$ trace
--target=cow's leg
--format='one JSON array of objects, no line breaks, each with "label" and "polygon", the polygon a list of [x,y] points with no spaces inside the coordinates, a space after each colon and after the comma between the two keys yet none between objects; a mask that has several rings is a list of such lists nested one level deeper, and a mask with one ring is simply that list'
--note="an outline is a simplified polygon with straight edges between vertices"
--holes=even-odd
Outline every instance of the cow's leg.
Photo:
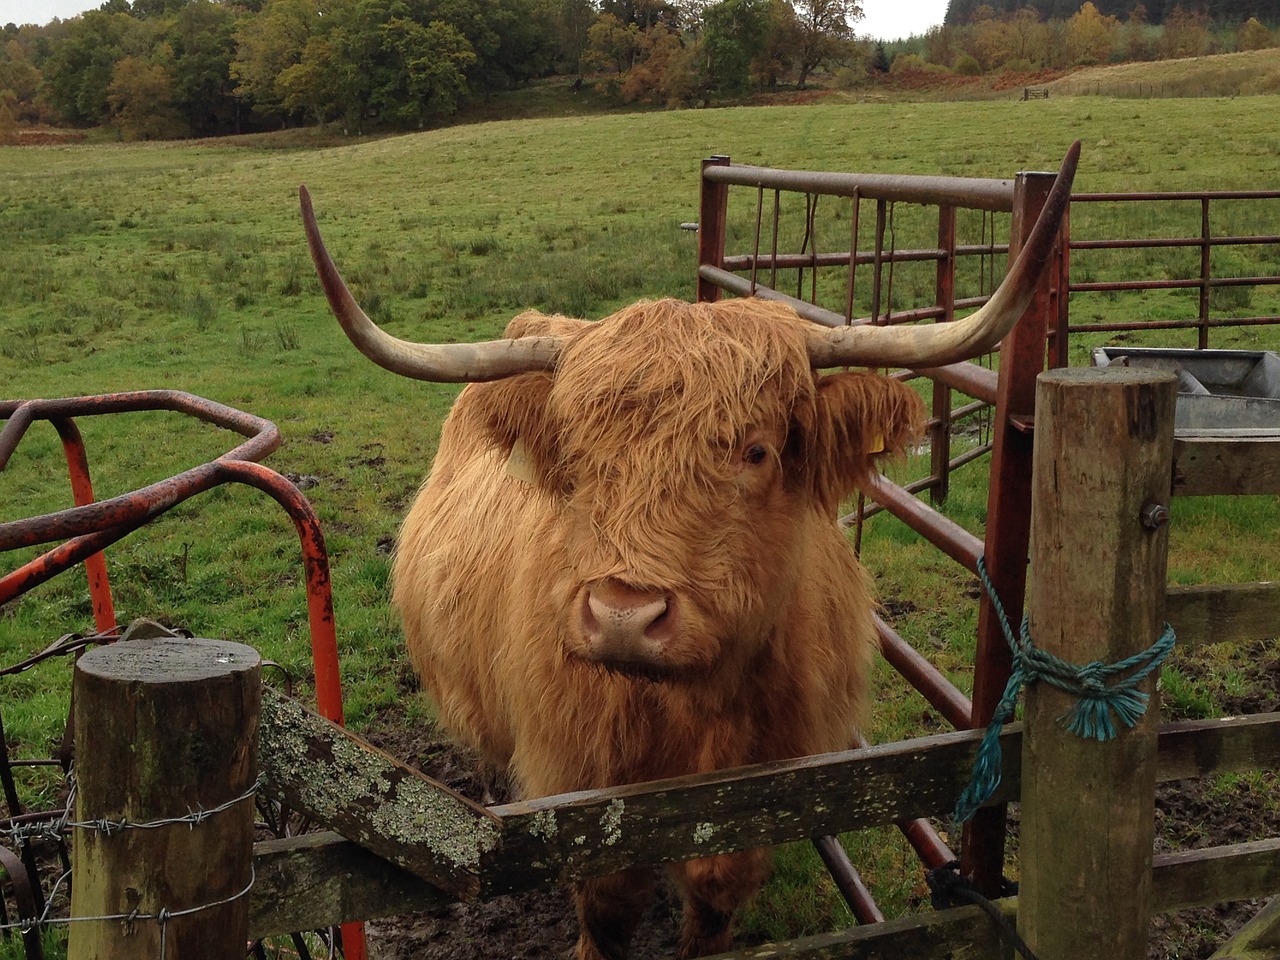
[{"label": "cow's leg", "polygon": [[632,937],[650,901],[654,888],[654,872],[652,868],[637,868],[612,875],[579,881],[575,886],[575,897],[580,930],[577,952],[577,960],[622,960],[626,957]]},{"label": "cow's leg", "polygon": [[678,956],[683,959],[705,956],[727,951],[732,943],[731,921],[736,908],[757,890],[770,871],[771,858],[769,850],[748,850],[736,853],[700,859],[672,866],[671,872],[684,894],[684,917]]}]

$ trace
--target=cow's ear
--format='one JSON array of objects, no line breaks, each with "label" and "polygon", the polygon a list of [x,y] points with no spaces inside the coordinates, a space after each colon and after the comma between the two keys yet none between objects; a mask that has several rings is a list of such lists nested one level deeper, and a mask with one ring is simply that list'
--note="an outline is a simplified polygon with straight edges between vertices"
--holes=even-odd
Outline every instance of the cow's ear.
[{"label": "cow's ear", "polygon": [[[555,490],[564,486],[557,474],[561,467],[557,444],[558,430],[547,413],[547,402],[554,380],[550,372],[535,372],[469,386],[465,395],[477,435],[499,448],[507,459],[506,472],[517,479]],[[503,336],[509,339],[532,336],[551,336],[569,339],[590,325],[589,321],[531,310],[519,314],[509,322]]]},{"label": "cow's ear", "polygon": [[523,481],[544,484],[559,459],[555,450],[555,433],[547,415],[547,401],[553,382],[552,374],[535,372],[469,386],[451,415],[448,427],[455,431],[455,445],[475,443],[487,447],[497,447],[507,459],[507,472]]},{"label": "cow's ear", "polygon": [[874,472],[879,459],[902,454],[920,434],[924,420],[924,406],[916,392],[899,380],[860,371],[819,377],[810,424],[798,423],[803,453],[803,473],[823,510],[833,512],[864,478]]}]

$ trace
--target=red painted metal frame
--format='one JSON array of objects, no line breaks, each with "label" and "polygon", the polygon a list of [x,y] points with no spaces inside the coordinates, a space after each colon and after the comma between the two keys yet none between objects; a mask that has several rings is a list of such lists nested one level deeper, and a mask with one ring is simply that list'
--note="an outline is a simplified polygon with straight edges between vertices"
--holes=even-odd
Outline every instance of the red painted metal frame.
[{"label": "red painted metal frame", "polygon": [[[1035,378],[1045,367],[1050,321],[1064,312],[1068,229],[1064,226],[1058,254],[1026,316],[1001,347],[1000,374],[969,363],[913,372],[936,381],[933,435],[938,439],[949,427],[950,405],[947,387],[996,404],[993,468],[985,538],[975,537],[914,497],[913,491],[943,484],[935,455],[931,481],[905,490],[880,477],[864,492],[973,573],[984,555],[1010,617],[1021,617],[1029,527],[1030,435],[1024,428],[1033,411]],[[894,199],[939,205],[938,251],[883,252],[864,254],[853,249],[841,254],[772,256],[772,269],[796,262],[853,268],[858,263],[878,264],[899,259],[936,259],[938,305],[895,314],[894,320],[950,319],[956,310],[978,301],[955,301],[954,266],[958,253],[954,225],[957,206],[1012,212],[1011,243],[999,249],[1013,258],[1037,217],[1053,174],[1022,174],[1014,181],[962,181],[949,178],[895,178],[813,174],[731,167],[721,157],[714,168],[703,168],[703,215],[720,225],[700,250],[699,299],[708,284],[742,295],[754,294],[791,303],[804,317],[829,325],[851,322],[851,311],[846,316],[731,276],[729,269],[757,268],[756,257],[724,257],[725,185],[732,183],[825,193],[884,201]],[[883,621],[876,621],[883,656],[950,722],[960,728],[984,726],[1010,674],[1009,653],[987,602],[983,601],[972,702]],[[989,896],[1000,892],[1006,818],[1003,806],[980,811],[976,824],[965,828],[961,869]],[[937,866],[954,858],[927,820],[900,825],[927,866]],[[995,244],[963,249],[991,253]]]},{"label": "red painted metal frame", "polygon": [[[956,309],[975,305],[982,300],[958,302],[955,298],[955,260],[961,249],[956,245],[955,214],[957,207],[1016,212],[1025,191],[1019,182],[929,177],[892,177],[795,172],[731,166],[725,157],[703,165],[701,217],[711,228],[699,235],[698,300],[717,299],[721,290],[787,302],[809,320],[827,325],[879,322],[879,265],[902,260],[935,260],[938,306],[896,313],[891,322],[953,318]],[[873,265],[872,318],[853,319],[850,305],[843,315],[758,283],[759,239],[753,256],[725,258],[724,247],[728,197],[727,186],[733,184],[852,197],[855,206],[864,198],[877,201],[876,249],[872,255],[857,252],[855,227],[848,252],[841,254],[778,255],[775,248],[766,262],[772,278],[779,267],[843,266],[852,272],[857,263]],[[880,478],[865,492],[935,543],[970,571],[975,571],[978,559],[991,547],[916,499],[912,494]],[[939,671],[877,617],[882,655],[950,722],[963,729],[973,723],[974,705]],[[884,203],[893,199],[939,205],[938,250],[886,252],[882,249]],[[941,440],[950,428],[950,386],[991,402],[1000,394],[997,374],[968,363],[937,370],[915,372],[935,379],[933,437]],[[861,923],[875,920],[881,914],[837,844],[819,842],[819,849],[833,878]],[[898,824],[927,867],[937,867],[956,858],[928,821],[920,820]],[[1009,670],[997,662],[976,664],[975,671],[993,671],[1002,687]],[[945,496],[945,480],[934,480],[924,486],[942,486],[934,495]],[[997,854],[1002,856],[1004,820],[1001,815]],[[986,244],[964,252],[990,253],[995,248]],[[731,270],[751,270],[750,281],[733,275]],[[1037,206],[1026,223],[1034,222]],[[952,466],[944,449],[948,470]]]},{"label": "red painted metal frame", "polygon": [[[1057,316],[1063,266],[1061,256],[1069,227],[1064,223],[1055,262],[1042,278],[1036,295],[1016,327],[1003,343],[994,421],[995,436],[990,477],[984,556],[988,574],[1010,620],[1016,624],[1021,620],[1025,591],[1030,532],[1032,434],[1019,426],[1034,416],[1035,379],[1046,367],[1050,318]],[[975,658],[972,728],[984,728],[990,721],[1012,671],[1012,656],[990,599],[984,591],[979,610],[977,648]],[[1000,896],[1006,828],[1006,809],[1004,804],[980,809],[965,827],[962,843],[961,870],[986,897]],[[1053,181],[1052,174],[1022,174],[1018,179],[1011,235],[1010,258],[1016,256],[1040,212]]]},{"label": "red painted metal frame", "polygon": [[[51,421],[63,443],[76,507],[41,516],[0,523],[0,552],[58,541],[66,541],[0,578],[0,604],[10,601],[40,583],[83,561],[91,593],[95,625],[101,634],[117,629],[103,549],[185,500],[225,483],[243,483],[267,493],[284,509],[294,524],[302,550],[318,712],[335,723],[344,723],[329,565],[322,528],[311,504],[290,480],[257,462],[278,448],[282,437],[272,422],[182,391],[153,390],[50,400],[0,401],[0,419],[6,421],[0,433],[0,472],[33,422]],[[103,501],[94,501],[86,450],[74,417],[168,409],[244,435],[248,439],[218,458],[138,490]],[[345,954],[350,960],[365,960],[367,953],[362,923],[342,925]]]}]

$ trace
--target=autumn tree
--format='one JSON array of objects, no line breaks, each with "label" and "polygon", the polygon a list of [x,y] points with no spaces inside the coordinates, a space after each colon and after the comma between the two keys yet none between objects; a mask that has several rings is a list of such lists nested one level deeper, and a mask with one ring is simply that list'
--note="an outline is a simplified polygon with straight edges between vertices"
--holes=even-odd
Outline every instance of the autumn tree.
[{"label": "autumn tree", "polygon": [[1068,58],[1074,62],[1107,62],[1114,48],[1118,22],[1114,16],[1103,16],[1094,4],[1086,0],[1077,12],[1066,21],[1066,44]]},{"label": "autumn tree", "polygon": [[924,36],[925,59],[932,63],[949,67],[963,51],[961,44],[961,29],[955,26],[944,25],[930,28]]},{"label": "autumn tree", "polygon": [[403,11],[395,8],[393,16],[407,18],[428,26],[435,21],[449,25],[466,39],[477,58],[467,70],[468,84],[477,91],[490,91],[510,88],[547,72],[554,59],[554,12],[550,4],[537,0],[404,0],[391,6],[403,6]]},{"label": "autumn tree", "polygon": [[[800,46],[800,23],[793,6],[786,0],[767,0],[765,15],[765,35],[763,45],[756,54],[751,67],[752,74],[763,87],[774,91],[782,80],[790,75],[795,65],[795,52]],[[886,56],[882,67],[886,73],[889,66]],[[880,55],[884,57],[884,49],[880,46]]]},{"label": "autumn tree", "polygon": [[966,52],[980,66],[982,71],[987,71],[1010,57],[1009,49],[1011,45],[1008,23],[990,16],[974,23],[966,32]]},{"label": "autumn tree", "polygon": [[11,144],[16,142],[18,138],[18,97],[11,89],[0,87],[0,144]]},{"label": "autumn tree", "polygon": [[392,18],[382,28],[386,54],[392,68],[384,73],[384,81],[371,92],[371,102],[389,121],[402,126],[422,126],[428,120],[450,115],[456,111],[460,99],[467,91],[466,71],[476,64],[477,55],[465,37],[451,25],[440,21],[433,21],[426,25],[404,18]]},{"label": "autumn tree", "polygon": [[1070,66],[1067,38],[1068,32],[1066,21],[1059,19],[1051,19],[1045,24],[1046,44],[1046,56],[1045,65],[1052,69],[1064,69]]},{"label": "autumn tree", "polygon": [[166,67],[158,63],[150,63],[139,57],[126,57],[115,64],[107,94],[110,111],[110,122],[115,125],[125,139],[164,139],[182,135],[186,129],[175,106],[175,89],[173,79]]},{"label": "autumn tree", "polygon": [[[618,92],[623,102],[668,102],[669,95],[678,99],[702,88],[703,79],[695,64],[681,58],[682,43],[677,31],[659,21],[646,30],[638,32],[638,48],[634,63],[620,81]],[[677,79],[672,72],[679,65],[690,72],[688,76]]]},{"label": "autumn tree", "polygon": [[736,95],[746,92],[752,84],[751,66],[764,50],[768,34],[770,10],[768,0],[722,0],[704,11],[704,29],[702,40],[706,64],[706,79],[709,90],[731,95]]},{"label": "autumn tree", "polygon": [[1273,45],[1271,33],[1256,17],[1252,17],[1239,28],[1237,34],[1237,48],[1242,51],[1266,49]]},{"label": "autumn tree", "polygon": [[979,24],[986,21],[991,21],[996,19],[996,10],[991,4],[985,3],[980,3],[972,9],[969,19],[972,24]]},{"label": "autumn tree", "polygon": [[37,115],[36,99],[42,80],[41,72],[32,62],[26,48],[16,38],[7,40],[0,49],[0,92],[8,93],[8,108],[15,124],[20,118],[35,119]]},{"label": "autumn tree", "polygon": [[560,0],[556,22],[556,34],[560,59],[568,66],[570,71],[581,77],[583,71],[583,59],[588,43],[588,31],[596,16],[596,12],[591,0]]},{"label": "autumn tree", "polygon": [[853,35],[853,23],[863,16],[861,5],[853,0],[795,0],[794,7],[798,23],[798,43],[795,53],[798,89],[805,89],[808,77],[816,69],[832,64],[847,55]]},{"label": "autumn tree", "polygon": [[63,122],[75,126],[91,126],[103,122],[110,114],[108,94],[116,62],[128,56],[146,57],[153,45],[154,28],[134,19],[126,12],[109,12],[105,3],[102,9],[89,11],[65,24],[60,38],[41,67],[44,81],[44,96]]},{"label": "autumn tree", "polygon": [[623,21],[613,14],[601,13],[588,31],[588,41],[586,60],[589,66],[597,68],[611,68],[621,75],[633,67],[642,49],[641,32],[637,24]]},{"label": "autumn tree", "polygon": [[1148,38],[1147,15],[1147,10],[1143,3],[1138,3],[1131,9],[1124,28],[1124,43],[1126,55],[1130,60],[1146,60],[1151,59],[1153,52],[1153,46]]},{"label": "autumn tree", "polygon": [[279,86],[279,78],[286,69],[300,61],[309,39],[319,28],[319,17],[314,0],[273,0],[258,13],[242,19],[234,32],[236,55],[229,68],[230,78],[236,82],[235,94],[250,103],[258,114],[284,123],[290,112],[285,104],[286,91]]},{"label": "autumn tree", "polygon": [[234,95],[234,84],[230,75],[230,64],[235,55],[235,13],[228,5],[207,0],[191,0],[166,22],[163,35],[173,54],[172,72],[176,108],[181,112],[189,130],[197,136],[231,132],[238,127],[239,105]]},{"label": "autumn tree", "polygon": [[1047,60],[1049,36],[1047,27],[1042,21],[1040,14],[1033,6],[1023,6],[1018,9],[1010,20],[1009,39],[1009,57],[1006,63],[1015,63],[1025,67],[1043,66]]},{"label": "autumn tree", "polygon": [[1204,13],[1186,10],[1177,5],[1165,19],[1163,32],[1159,45],[1161,59],[1173,59],[1200,56],[1209,52],[1210,48],[1209,17]]},{"label": "autumn tree", "polygon": [[316,124],[323,124],[340,116],[343,108],[342,88],[340,81],[344,71],[343,64],[330,38],[316,35],[309,38],[298,62],[285,68],[276,79],[276,87],[281,94],[284,108],[289,111],[303,114]]}]

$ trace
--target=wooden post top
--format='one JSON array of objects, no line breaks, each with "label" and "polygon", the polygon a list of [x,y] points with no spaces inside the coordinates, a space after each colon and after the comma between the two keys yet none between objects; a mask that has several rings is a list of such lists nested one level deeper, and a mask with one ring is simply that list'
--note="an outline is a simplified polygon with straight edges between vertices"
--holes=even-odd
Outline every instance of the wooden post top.
[{"label": "wooden post top", "polygon": [[1151,383],[1160,383],[1176,379],[1176,375],[1170,371],[1149,367],[1137,367],[1113,365],[1105,367],[1088,367],[1058,368],[1045,371],[1037,379],[1044,383],[1061,384],[1065,386],[1084,385],[1094,386],[1111,384],[1124,385]]},{"label": "wooden post top", "polygon": [[98,679],[109,682],[184,683],[197,682],[259,668],[262,658],[254,648],[241,643],[201,638],[159,637],[99,646],[86,652],[77,662],[77,669]]}]

